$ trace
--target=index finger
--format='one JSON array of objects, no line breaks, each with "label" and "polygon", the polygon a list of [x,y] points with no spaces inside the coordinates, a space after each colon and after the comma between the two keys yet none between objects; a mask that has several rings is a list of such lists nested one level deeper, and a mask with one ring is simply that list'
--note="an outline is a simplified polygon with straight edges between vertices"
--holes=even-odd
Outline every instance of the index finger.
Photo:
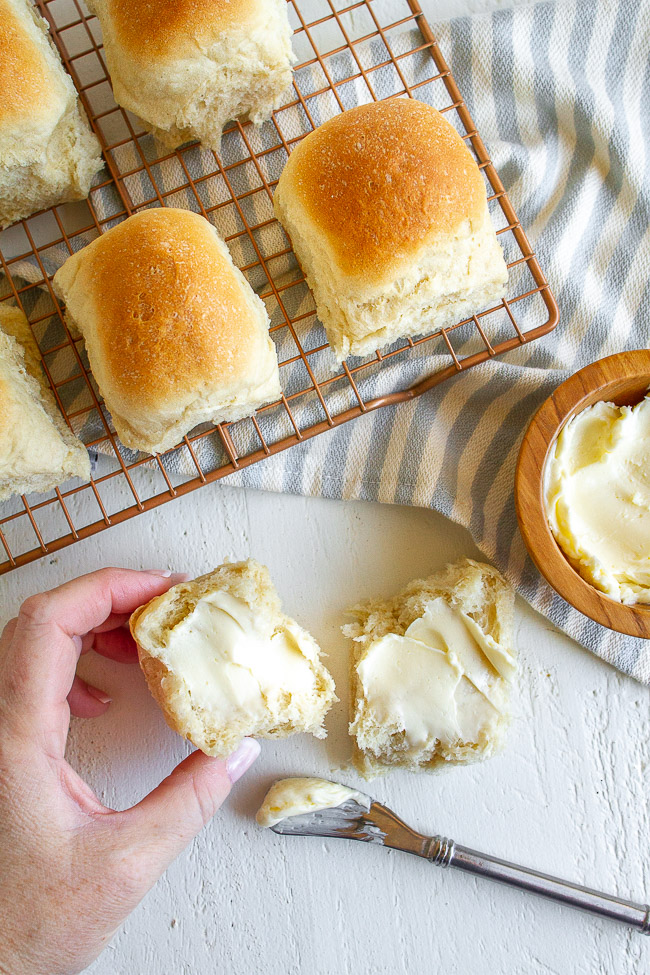
[{"label": "index finger", "polygon": [[47,709],[64,702],[72,685],[81,648],[81,636],[106,620],[113,614],[129,613],[155,596],[161,594],[185,576],[177,574],[166,575],[127,569],[107,568],[74,579],[52,590],[28,598],[21,607],[13,633],[2,655],[0,666],[0,697],[10,695],[30,711]]}]

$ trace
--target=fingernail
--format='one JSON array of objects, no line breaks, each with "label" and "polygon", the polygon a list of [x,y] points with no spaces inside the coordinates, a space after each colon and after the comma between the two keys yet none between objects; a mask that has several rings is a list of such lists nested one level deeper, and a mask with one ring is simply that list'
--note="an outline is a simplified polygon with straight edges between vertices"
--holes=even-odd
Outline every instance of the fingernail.
[{"label": "fingernail", "polygon": [[179,582],[187,581],[190,577],[187,573],[179,572],[174,572],[170,570],[148,569],[144,571],[148,574],[171,580],[175,584]]},{"label": "fingernail", "polygon": [[78,653],[81,654],[83,646],[82,636],[77,635],[73,635],[72,640]]},{"label": "fingernail", "polygon": [[228,776],[233,784],[239,780],[250,767],[260,754],[260,745],[256,740],[249,738],[244,738],[236,750],[227,760],[226,765]]},{"label": "fingernail", "polygon": [[103,704],[109,704],[112,702],[112,698],[99,689],[96,688],[90,685],[87,685],[87,690],[90,695],[99,701]]}]

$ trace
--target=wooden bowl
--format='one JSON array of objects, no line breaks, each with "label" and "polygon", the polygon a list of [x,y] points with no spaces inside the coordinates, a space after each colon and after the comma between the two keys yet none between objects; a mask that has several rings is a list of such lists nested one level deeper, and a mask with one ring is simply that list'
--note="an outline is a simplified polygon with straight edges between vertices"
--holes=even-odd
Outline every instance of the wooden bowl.
[{"label": "wooden bowl", "polygon": [[515,477],[515,499],[518,522],[526,546],[536,566],[552,587],[569,603],[591,619],[608,628],[637,637],[650,639],[650,605],[624,605],[612,599],[586,581],[572,566],[556,542],[549,525],[544,502],[544,474],[547,458],[562,428],[574,415],[598,401],[610,401],[620,405],[634,405],[642,400],[650,385],[650,350],[638,350],[613,355],[590,364],[567,379],[542,405],[532,420],[521,446]]}]

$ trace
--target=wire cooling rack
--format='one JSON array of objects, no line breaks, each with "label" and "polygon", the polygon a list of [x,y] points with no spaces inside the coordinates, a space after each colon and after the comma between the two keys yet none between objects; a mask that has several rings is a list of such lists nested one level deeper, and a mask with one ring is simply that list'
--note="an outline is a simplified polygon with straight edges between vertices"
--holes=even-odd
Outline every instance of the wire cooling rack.
[{"label": "wire cooling rack", "polygon": [[[70,482],[47,494],[16,497],[0,505],[0,574],[75,542],[384,405],[411,399],[457,373],[542,336],[556,326],[556,303],[417,0],[288,0],[297,63],[292,93],[262,128],[234,123],[226,130],[219,155],[195,144],[162,154],[137,119],[114,104],[103,55],[99,25],[78,0],[38,0],[38,6],[50,24],[54,39],[103,148],[106,169],[97,178],[87,201],[55,207],[20,222],[0,235],[0,300],[20,304],[29,318],[51,386],[67,423],[98,458],[90,483]],[[337,366],[289,242],[272,215],[272,192],[290,151],[312,128],[355,104],[399,96],[420,98],[442,111],[474,151],[486,181],[490,210],[511,272],[508,296],[502,303],[452,327],[421,338],[404,340],[384,351]],[[266,304],[279,357],[283,398],[238,423],[197,427],[173,451],[153,457],[132,452],[119,443],[89,368],[82,341],[68,332],[50,281],[67,256],[137,210],[162,205],[187,207],[205,215],[224,237],[238,266]]]}]

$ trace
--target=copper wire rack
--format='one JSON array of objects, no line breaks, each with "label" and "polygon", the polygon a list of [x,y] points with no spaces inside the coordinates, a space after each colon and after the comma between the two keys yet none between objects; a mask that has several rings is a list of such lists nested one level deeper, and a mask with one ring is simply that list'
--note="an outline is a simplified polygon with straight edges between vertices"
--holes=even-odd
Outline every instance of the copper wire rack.
[{"label": "copper wire rack", "polygon": [[[170,153],[159,149],[137,119],[114,104],[108,79],[97,19],[89,15],[79,0],[37,0],[103,149],[105,168],[96,179],[87,201],[55,207],[20,222],[0,235],[0,300],[23,307],[41,351],[43,367],[62,413],[96,459],[90,483],[72,481],[51,492],[13,498],[0,505],[0,574],[57,550],[383,406],[413,399],[455,374],[536,339],[554,328],[558,318],[556,302],[417,0],[287,0],[297,62],[292,93],[263,127],[234,123],[226,129],[219,155],[193,143]],[[446,115],[474,152],[486,180],[490,209],[510,270],[508,298],[468,320],[420,338],[403,340],[377,354],[337,365],[316,316],[313,301],[286,237],[272,215],[272,193],[287,156],[301,138],[329,117],[361,102],[407,95],[429,102]],[[152,457],[130,451],[119,442],[88,365],[82,341],[69,333],[51,286],[52,276],[68,255],[139,209],[164,205],[189,207],[209,219],[223,235],[237,264],[267,306],[280,364],[283,397],[244,421],[194,429],[174,451]]]}]

